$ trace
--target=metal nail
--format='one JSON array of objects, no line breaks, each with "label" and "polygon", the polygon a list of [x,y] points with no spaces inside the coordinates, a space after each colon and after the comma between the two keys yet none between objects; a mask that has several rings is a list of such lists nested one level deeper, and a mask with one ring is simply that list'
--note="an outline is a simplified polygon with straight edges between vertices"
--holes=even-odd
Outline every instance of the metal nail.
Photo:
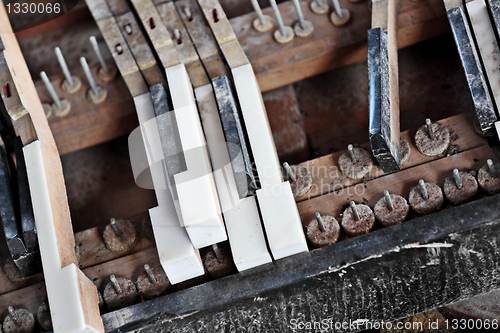
[{"label": "metal nail", "polygon": [[43,71],[39,73],[46,87],[54,102],[59,109],[61,109],[61,101],[57,95],[52,85],[45,72]]},{"label": "metal nail", "polygon": [[300,26],[304,31],[306,28],[304,17],[300,6],[299,0],[293,0],[293,3],[298,16]]},{"label": "metal nail", "polygon": [[99,92],[97,86],[91,73],[90,69],[86,60],[84,57],[81,57],[80,60],[81,65],[83,69],[88,81],[95,96],[99,96]]},{"label": "metal nail", "polygon": [[357,222],[358,220],[359,222],[360,218],[359,214],[356,208],[356,205],[354,201],[350,201],[350,206],[354,217]]},{"label": "metal nail", "polygon": [[435,139],[435,134],[432,127],[432,123],[430,119],[428,117],[426,120],[426,125],[430,139],[433,140]]},{"label": "metal nail", "polygon": [[319,7],[323,7],[324,5],[324,4],[323,0],[315,0]]},{"label": "metal nail", "polygon": [[114,231],[117,236],[121,236],[122,235],[122,231],[120,230],[115,218],[111,218],[110,220],[110,224],[112,227]]},{"label": "metal nail", "polygon": [[217,244],[213,244],[212,247],[213,250],[218,262],[221,263],[223,262],[223,257]]},{"label": "metal nail", "polygon": [[428,194],[424,180],[420,179],[422,180],[419,180],[419,185],[422,195],[422,197],[426,200],[428,200],[429,199]]},{"label": "metal nail", "polygon": [[21,323],[20,317],[19,316],[15,310],[12,306],[9,306],[8,309],[9,314],[12,319],[17,326],[19,326]]},{"label": "metal nail", "polygon": [[351,159],[353,163],[357,163],[358,161],[358,160],[355,154],[353,145],[351,144],[348,145],[348,150],[351,157]]},{"label": "metal nail", "polygon": [[338,16],[341,18],[343,17],[342,11],[338,0],[332,0],[333,4],[334,7],[337,15]]},{"label": "metal nail", "polygon": [[148,264],[145,264],[144,267],[146,273],[149,279],[152,284],[156,284],[157,282],[157,281],[154,275],[152,270]]},{"label": "metal nail", "polygon": [[394,208],[389,192],[386,190],[385,189],[383,193],[386,201],[386,203],[390,211],[393,211],[394,209]]},{"label": "metal nail", "polygon": [[283,165],[284,169],[285,168],[288,178],[292,180],[292,182],[294,182],[298,179],[297,178],[295,174],[287,162],[283,163]]},{"label": "metal nail", "polygon": [[131,24],[129,23],[130,24],[126,24],[124,27],[125,32],[129,35],[131,35],[133,31],[132,28]]},{"label": "metal nail", "polygon": [[453,175],[456,185],[458,189],[461,189],[463,185],[462,180],[460,176],[459,170],[455,168],[453,171]]},{"label": "metal nail", "polygon": [[264,15],[263,14],[259,4],[257,0],[251,0],[251,2],[258,17],[258,18],[262,25],[266,24],[265,23]]},{"label": "metal nail", "polygon": [[192,13],[190,9],[190,7],[186,6],[185,7],[184,5],[183,10],[185,14],[188,18],[190,20],[194,19],[193,18]]},{"label": "metal nail", "polygon": [[116,275],[110,275],[110,280],[114,288],[117,293],[117,294],[121,294],[123,291],[120,286],[115,276]]},{"label": "metal nail", "polygon": [[177,29],[173,29],[174,39],[176,40],[177,44],[180,44],[181,38],[181,32]]},{"label": "metal nail", "polygon": [[91,36],[89,39],[91,44],[102,67],[106,73],[110,73],[109,72],[108,68],[103,58],[101,53],[97,42],[95,36]]},{"label": "metal nail", "polygon": [[487,162],[488,169],[490,174],[493,178],[496,178],[497,174],[496,169],[495,171],[495,166],[492,160],[490,159],[488,159]]},{"label": "metal nail", "polygon": [[69,86],[73,86],[74,84],[74,82],[70,72],[67,66],[67,64],[59,47],[56,47],[55,49],[55,53],[58,61],[62,69],[67,82],[68,82]]},{"label": "metal nail", "polygon": [[276,0],[270,0],[270,2],[272,9],[277,21],[280,31],[282,36],[287,36],[287,32],[280,13],[277,5]]},{"label": "metal nail", "polygon": [[325,232],[325,228],[324,226],[323,219],[319,213],[320,212],[316,212],[315,215],[316,221],[317,219],[319,229],[321,232]]}]

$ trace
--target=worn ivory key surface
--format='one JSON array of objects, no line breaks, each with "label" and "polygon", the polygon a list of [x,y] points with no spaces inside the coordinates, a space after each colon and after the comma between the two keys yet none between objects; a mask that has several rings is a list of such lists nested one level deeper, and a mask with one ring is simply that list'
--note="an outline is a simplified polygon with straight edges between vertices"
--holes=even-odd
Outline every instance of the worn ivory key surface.
[{"label": "worn ivory key surface", "polygon": [[[180,1],[173,3],[169,2],[156,6],[170,34],[174,37],[174,29],[178,30],[181,43],[174,42],[180,57],[186,67],[192,83],[211,159],[215,183],[217,189],[234,262],[239,271],[255,267],[270,262],[271,258],[268,252],[255,199],[253,196],[240,199],[238,193],[230,159],[224,136],[212,86],[200,59],[203,55],[217,58],[217,47],[203,16],[195,1]],[[221,75],[225,70],[224,64],[219,59],[217,64],[212,62],[208,70],[208,74]],[[185,28],[177,12],[182,12],[187,5],[192,16],[192,18],[184,17]],[[198,46],[197,41],[202,44],[200,48],[194,49]],[[193,38],[194,46],[189,37]]]},{"label": "worn ivory key surface", "polygon": [[221,6],[216,0],[197,0],[223,54],[231,69],[238,98],[258,174],[261,187],[256,193],[265,228],[266,234],[273,257],[278,259],[308,250],[297,207],[288,181],[283,182],[281,170],[259,87],[253,70],[241,47]]},{"label": "worn ivory key surface", "polygon": [[176,174],[174,180],[182,216],[183,223],[195,248],[205,247],[228,239],[222,218],[219,200],[216,189],[203,133],[196,106],[192,85],[184,65],[180,60],[178,54],[154,4],[151,0],[133,0],[133,5],[146,31],[165,70],[180,137],[186,161],[187,171]]},{"label": "worn ivory key surface", "polygon": [[[122,35],[104,0],[98,1],[87,1],[87,2],[121,73],[133,97],[137,112],[140,125],[140,133],[135,133],[139,140],[134,140],[137,148],[130,148],[143,159],[147,158],[143,166],[149,169],[157,198],[158,206],[149,211],[157,248],[159,259],[170,281],[174,284],[204,274],[204,270],[198,251],[194,249],[185,230],[180,224],[173,201],[167,186],[162,162],[163,156],[157,127],[155,122],[150,120],[155,118],[151,96],[129,47]],[[147,81],[150,85],[159,82],[153,78],[159,76],[152,74],[153,79]],[[143,139],[148,139],[148,149],[144,148]],[[140,155],[141,150],[147,150],[144,154]],[[146,57],[143,63],[149,63]],[[117,50],[115,45],[122,46]],[[131,153],[131,160],[135,156]],[[132,161],[133,165],[139,164]]]},{"label": "worn ivory key surface", "polygon": [[5,103],[7,111],[12,120],[16,134],[21,137],[24,145],[23,149],[31,195],[45,282],[54,332],[59,333],[88,332],[104,332],[102,321],[99,314],[97,290],[95,286],[79,269],[74,249],[75,244],[60,158],[42,106],[17,41],[11,27],[4,6],[0,3],[0,46],[8,68],[2,68],[1,71],[9,71],[11,80],[2,83],[2,88],[8,84],[10,94],[6,96],[4,88],[2,97],[3,101],[13,98],[13,102]]}]

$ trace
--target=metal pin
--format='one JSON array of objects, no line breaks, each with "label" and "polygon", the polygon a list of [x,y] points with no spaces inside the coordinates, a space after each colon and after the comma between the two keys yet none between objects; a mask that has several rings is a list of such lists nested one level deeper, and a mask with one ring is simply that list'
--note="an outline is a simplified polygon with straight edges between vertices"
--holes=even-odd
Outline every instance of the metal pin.
[{"label": "metal pin", "polygon": [[304,30],[307,28],[305,22],[304,18],[299,2],[299,0],[293,0],[293,3],[298,16],[300,27]]},{"label": "metal pin", "polygon": [[284,164],[283,162],[283,166],[286,171],[288,178],[291,179],[294,183],[297,179],[297,178],[295,174],[287,162],[285,162]]},{"label": "metal pin", "polygon": [[110,275],[110,280],[114,288],[117,293],[117,294],[121,294],[123,292],[115,276],[116,275]]},{"label": "metal pin", "polygon": [[393,212],[394,208],[389,192],[386,190],[385,189],[383,193],[388,207],[391,212],[392,210]]},{"label": "metal pin", "polygon": [[157,281],[149,265],[147,264],[145,264],[144,267],[146,273],[149,279],[152,284],[156,284],[157,282]]},{"label": "metal pin", "polygon": [[313,0],[317,2],[315,3],[317,3],[319,7],[323,7],[324,5],[324,4],[323,0]]},{"label": "metal pin", "polygon": [[428,200],[429,199],[428,194],[424,180],[420,179],[422,180],[419,180],[419,185],[422,195],[422,197],[426,200]]},{"label": "metal pin", "polygon": [[189,7],[187,6],[185,6],[184,5],[183,10],[185,14],[188,18],[190,20],[194,19],[193,18],[192,13]]},{"label": "metal pin", "polygon": [[334,7],[337,15],[338,16],[341,18],[343,17],[342,11],[339,3],[338,0],[332,0],[333,4]]},{"label": "metal pin", "polygon": [[354,201],[350,201],[350,206],[354,216],[355,220],[358,221],[360,220],[360,217],[358,212],[356,208],[355,202]]},{"label": "metal pin", "polygon": [[181,34],[179,30],[177,29],[173,29],[174,39],[176,40],[177,44],[180,44],[181,42]]},{"label": "metal pin", "polygon": [[13,320],[16,325],[19,326],[21,322],[19,317],[17,313],[13,307],[11,306],[9,306],[8,309],[9,314]]},{"label": "metal pin", "polygon": [[[105,62],[99,49],[98,43],[97,42],[95,36],[91,36],[89,39],[92,46],[95,52],[102,67],[106,73],[110,73],[109,72],[108,68]],[[96,94],[97,96],[97,93]]]},{"label": "metal pin", "polygon": [[99,96],[99,92],[97,86],[91,73],[90,69],[86,60],[84,57],[80,57],[80,62],[91,87],[92,91],[93,92],[95,96]]},{"label": "metal pin", "polygon": [[493,178],[496,178],[497,174],[495,168],[495,166],[492,160],[490,159],[488,159],[487,162],[488,169],[490,174]]},{"label": "metal pin", "polygon": [[120,230],[115,218],[111,218],[110,221],[110,223],[114,231],[117,236],[121,236],[122,234],[121,230]]},{"label": "metal pin", "polygon": [[266,23],[265,20],[264,15],[257,0],[251,0],[251,2],[258,17],[258,18],[262,25],[263,25]]},{"label": "metal pin", "polygon": [[287,36],[287,32],[280,13],[278,7],[276,3],[276,0],[270,0],[271,5],[272,9],[277,21],[280,31],[282,36]]},{"label": "metal pin", "polygon": [[462,180],[460,176],[459,170],[455,168],[454,170],[453,168],[453,175],[456,185],[458,189],[461,189],[463,185]]},{"label": "metal pin", "polygon": [[67,82],[68,82],[69,86],[73,86],[74,84],[74,82],[70,72],[67,66],[67,64],[59,47],[56,47],[55,49],[55,53],[58,61],[62,69]]},{"label": "metal pin", "polygon": [[43,71],[39,73],[42,79],[54,102],[59,109],[61,109],[61,101],[57,95],[52,85],[45,72]]},{"label": "metal pin", "polygon": [[349,144],[348,146],[348,150],[350,154],[352,162],[357,164],[358,160],[355,154],[354,149],[352,144]]},{"label": "metal pin", "polygon": [[426,125],[430,139],[433,140],[435,139],[435,134],[432,127],[432,123],[430,119],[428,117],[426,120]]},{"label": "metal pin", "polygon": [[217,244],[213,244],[212,247],[213,250],[218,262],[221,263],[223,262],[223,257]]},{"label": "metal pin", "polygon": [[316,212],[315,215],[316,221],[317,219],[319,229],[321,232],[325,232],[325,228],[323,223],[323,219],[319,213],[320,212]]}]

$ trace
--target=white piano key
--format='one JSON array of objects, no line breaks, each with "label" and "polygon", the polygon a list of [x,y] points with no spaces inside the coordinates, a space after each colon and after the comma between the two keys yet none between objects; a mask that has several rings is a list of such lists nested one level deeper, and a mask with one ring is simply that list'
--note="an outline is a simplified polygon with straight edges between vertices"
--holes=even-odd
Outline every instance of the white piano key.
[{"label": "white piano key", "polygon": [[90,288],[95,288],[91,281],[87,279],[74,263],[61,268],[61,260],[59,255],[57,234],[52,213],[48,188],[40,142],[38,140],[26,145],[23,149],[25,157],[30,188],[41,256],[48,299],[50,306],[53,327],[55,333],[92,333],[103,332],[103,328],[91,324],[86,317],[87,307],[98,307],[97,292],[95,299],[95,304],[82,304],[81,294]]},{"label": "white piano key", "polygon": [[240,200],[227,148],[212,86],[208,84],[197,88],[194,91],[198,105],[203,128],[205,132],[213,169],[214,178],[217,189],[234,262],[238,270],[241,271],[271,262],[272,260],[267,249],[255,197],[251,196]]},{"label": "white piano key", "polygon": [[153,183],[157,199],[158,206],[149,210],[154,235],[160,262],[164,270],[172,284],[178,283],[204,274],[204,270],[199,253],[193,246],[187,234],[185,229],[181,226],[175,205],[170,192],[166,182],[165,173],[162,162],[163,156],[160,139],[156,123],[152,101],[149,93],[134,97],[134,101],[136,108],[143,136],[147,141],[146,153],[150,168]]},{"label": "white piano key", "polygon": [[261,189],[257,191],[257,197],[263,220],[268,241],[274,259],[278,259],[308,250],[306,241],[297,207],[291,190],[289,182],[283,182],[281,171],[272,135],[267,118],[260,91],[254,72],[250,64],[246,64],[232,69],[235,86],[253,154],[261,185]]},{"label": "white piano key", "polygon": [[166,69],[166,74],[178,127],[187,167],[187,171],[175,175],[174,177],[177,194],[185,228],[195,248],[205,247],[228,239],[227,237],[220,209],[220,205],[214,181],[205,141],[194,97],[192,86],[183,63]]},{"label": "white piano key", "polygon": [[487,8],[484,0],[475,0],[466,4],[468,13],[472,24],[472,29],[477,41],[481,58],[483,62],[487,78],[490,84],[492,93],[495,103],[499,108],[500,104],[500,50],[495,35],[492,24],[490,20]]}]

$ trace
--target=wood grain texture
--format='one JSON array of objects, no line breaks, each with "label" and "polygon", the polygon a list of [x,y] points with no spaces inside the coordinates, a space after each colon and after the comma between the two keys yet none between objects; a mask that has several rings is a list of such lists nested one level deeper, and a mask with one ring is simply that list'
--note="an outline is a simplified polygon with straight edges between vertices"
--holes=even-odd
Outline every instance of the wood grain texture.
[{"label": "wood grain texture", "polygon": [[74,251],[74,241],[69,210],[63,176],[61,163],[54,139],[47,122],[40,100],[16,39],[15,35],[12,31],[6,11],[2,4],[0,7],[0,37],[5,48],[4,54],[9,67],[22,104],[30,114],[38,139],[40,142],[44,160],[44,164],[50,196],[51,209],[53,214],[56,231],[59,242],[59,252],[62,268],[71,263],[77,263]]},{"label": "wood grain texture", "polygon": [[338,218],[351,200],[368,205],[373,207],[379,199],[383,197],[383,191],[387,190],[392,193],[408,198],[411,187],[417,186],[420,179],[424,179],[427,182],[433,182],[442,188],[445,178],[452,176],[452,170],[456,168],[462,171],[474,170],[477,171],[486,164],[487,159],[498,161],[498,155],[493,149],[486,145],[460,153],[403,170],[397,173],[391,174],[349,187],[335,191],[325,195],[308,200],[302,201],[297,204],[300,212],[302,223],[306,224],[313,219],[316,211],[323,215],[330,215]]},{"label": "wood grain texture", "polygon": [[[139,125],[137,120],[131,94],[121,76],[114,80],[107,83],[100,80],[97,75],[97,66],[90,69],[97,84],[107,89],[108,93],[107,99],[102,103],[97,105],[90,102],[85,98],[90,87],[84,75],[83,70],[79,67],[72,70],[72,74],[82,78],[82,87],[74,94],[65,93],[61,88],[64,78],[63,74],[49,78],[58,96],[67,100],[71,103],[71,110],[69,114],[63,117],[58,117],[53,114],[48,120],[50,128],[54,136],[59,153],[62,155],[82,149],[128,134]],[[46,88],[41,80],[36,80],[35,86],[42,102],[52,103],[52,100]]]},{"label": "wood grain texture", "polygon": [[[299,164],[307,167],[312,174],[313,180],[313,184],[311,189],[308,193],[301,197],[297,197],[295,201],[299,202],[342,189],[346,187],[362,183],[364,180],[353,180],[344,176],[340,170],[338,163],[339,157],[347,151],[341,151],[324,156]],[[487,143],[486,139],[478,135],[473,128],[472,117],[468,115],[462,114],[438,121],[446,125],[450,131],[451,141],[447,154],[453,154],[486,145]],[[411,152],[408,161],[403,162],[402,170],[438,159],[444,156],[427,157],[419,153],[414,143],[414,136],[417,129],[402,132],[401,135],[410,145]],[[375,165],[366,179],[378,178],[385,175],[380,167]],[[360,146],[369,149],[368,143]]]},{"label": "wood grain texture", "polygon": [[[41,103],[34,84],[23,56],[11,27],[5,8],[2,3],[0,7],[0,37],[5,49],[4,53],[6,61],[11,71],[13,82],[19,94],[20,99],[23,105],[29,113],[40,144],[41,156],[43,160],[43,169],[45,174],[52,218],[51,222],[54,224],[58,258],[54,258],[56,262],[60,261],[60,269],[72,264],[78,264],[75,252],[75,243],[61,163],[54,138],[51,132]],[[85,319],[85,325],[101,332],[102,323],[96,303],[97,297],[96,291],[89,280],[78,270],[79,275],[80,291],[80,300],[83,308]],[[36,221],[42,224],[43,221]]]},{"label": "wood grain texture", "polygon": [[[367,2],[353,3],[347,1],[341,2],[341,6],[347,8],[351,13],[351,21],[346,26],[339,28],[334,27],[331,23],[328,15],[316,15],[310,9],[308,2],[302,1],[301,6],[305,19],[313,22],[315,27],[313,34],[306,38],[295,38],[292,42],[285,44],[277,44],[272,37],[273,29],[265,33],[259,33],[252,27],[252,23],[256,16],[252,13],[237,17],[229,20],[237,38],[254,69],[262,91],[268,91],[338,67],[365,60],[367,56],[367,36],[366,31],[370,28],[371,14]],[[398,21],[398,47],[401,48],[440,35],[449,31],[443,4],[441,0],[415,1],[398,1],[399,8]],[[293,25],[296,21],[296,14],[291,0],[278,5],[285,25]],[[274,17],[270,8],[264,8],[263,13]]]},{"label": "wood grain texture", "polygon": [[[80,281],[83,287],[82,290],[89,292],[95,286],[102,291],[109,280],[109,275],[114,274],[117,276],[125,277],[135,282],[137,278],[143,271],[144,264],[148,264],[152,267],[160,267],[160,264],[157,253],[156,248],[150,248],[114,260],[110,262],[97,265],[79,271],[82,275]],[[39,305],[43,302],[46,295],[45,285],[42,281],[24,288],[0,295],[0,313],[4,313],[9,305],[17,305],[25,307],[33,313],[36,313]]]}]

